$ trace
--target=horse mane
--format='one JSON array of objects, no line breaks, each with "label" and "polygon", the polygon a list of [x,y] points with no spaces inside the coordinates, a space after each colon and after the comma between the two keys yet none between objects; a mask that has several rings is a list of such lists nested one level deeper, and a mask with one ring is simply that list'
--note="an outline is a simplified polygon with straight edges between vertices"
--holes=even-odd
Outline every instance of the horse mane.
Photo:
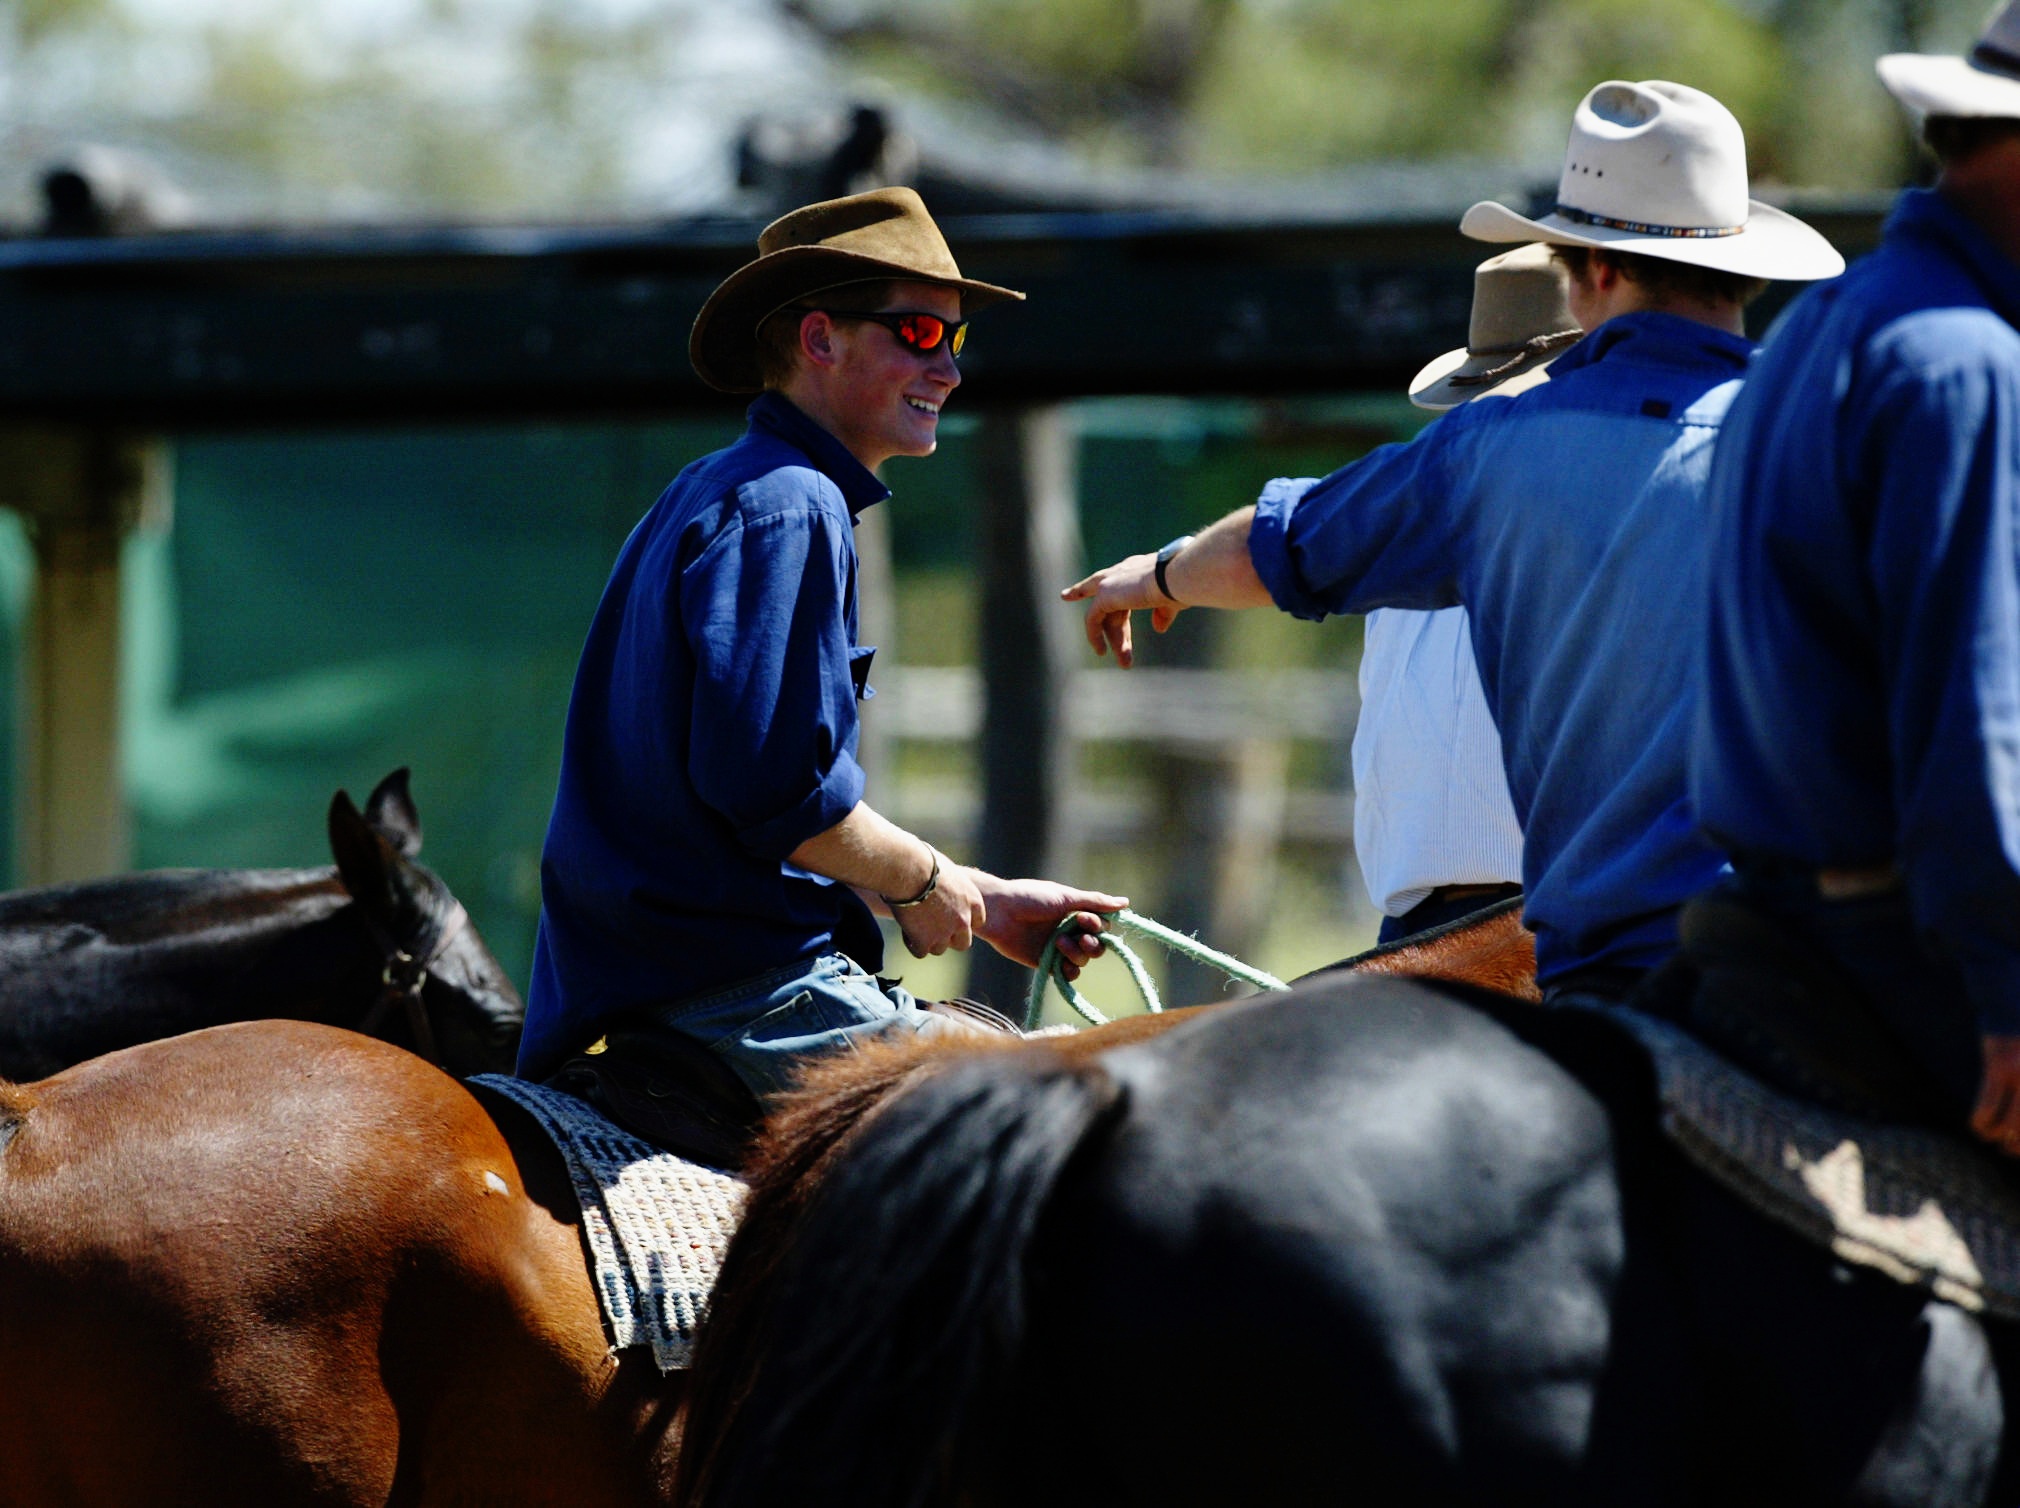
[{"label": "horse mane", "polygon": [[[833,1225],[820,1208],[838,1160],[915,1096],[910,1092],[978,1060],[1039,1055],[1056,1068],[1066,1059],[1049,1048],[1003,1039],[941,1037],[872,1043],[854,1053],[816,1061],[763,1126],[744,1170],[750,1193],[712,1296],[691,1371],[672,1501],[683,1506],[715,1501],[724,1492],[737,1496],[737,1455],[779,1425],[771,1395],[780,1385],[764,1366],[779,1350],[803,1350],[804,1328],[780,1314],[797,1296],[804,1301],[810,1284],[794,1273],[808,1229]],[[819,1262],[819,1303],[849,1304],[831,1285],[837,1264],[829,1251]],[[843,1329],[878,1326],[875,1315],[853,1308],[838,1320]],[[980,1160],[971,1147],[948,1151],[971,1168]],[[864,1190],[845,1195],[861,1202]]]},{"label": "horse mane", "polygon": [[1522,925],[1522,897],[1517,896],[1418,934],[1373,948],[1315,973],[1353,972],[1454,981],[1476,985],[1532,1002],[1539,1002],[1533,935]]}]

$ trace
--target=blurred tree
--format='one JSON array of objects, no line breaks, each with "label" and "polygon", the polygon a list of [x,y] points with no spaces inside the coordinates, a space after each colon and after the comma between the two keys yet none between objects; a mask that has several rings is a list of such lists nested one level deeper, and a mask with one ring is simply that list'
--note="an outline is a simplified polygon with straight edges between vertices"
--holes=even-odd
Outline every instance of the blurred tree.
[{"label": "blurred tree", "polygon": [[1062,144],[1095,164],[1289,175],[1375,160],[1470,159],[1547,178],[1575,100],[1599,78],[1671,77],[1717,93],[1746,123],[1760,180],[1843,188],[1888,186],[1914,169],[1910,129],[1874,81],[1872,58],[1889,48],[1961,49],[1978,25],[1985,0],[1458,0],[964,0],[215,0],[0,0],[0,156],[16,169],[0,187],[0,209],[28,216],[34,167],[86,140],[150,152],[222,218],[480,215],[531,219],[717,208],[737,192],[733,145],[752,116],[846,115],[865,87],[894,101],[901,130],[909,107],[926,98],[959,106],[985,142],[1026,133]]},{"label": "blurred tree", "polygon": [[1309,171],[1377,159],[1471,156],[1547,173],[1560,154],[1571,108],[1592,84],[1609,77],[1675,79],[1718,95],[1747,125],[1757,180],[1843,188],[1891,186],[1913,170],[1912,133],[1874,78],[1873,59],[1884,50],[1960,50],[1982,20],[1983,0],[1668,0],[1455,0],[1430,8],[1412,0],[784,0],[791,12],[845,50],[861,69],[908,89],[990,103],[1007,115],[1109,161],[1230,171]]},{"label": "blurred tree", "polygon": [[[540,217],[707,207],[731,192],[729,145],[742,118],[774,99],[785,82],[801,97],[836,88],[821,51],[767,2],[731,7],[700,0],[10,0],[0,6],[0,152],[25,171],[85,140],[139,149],[155,155],[215,213],[234,218],[448,215]],[[18,217],[25,187],[6,184]]]}]

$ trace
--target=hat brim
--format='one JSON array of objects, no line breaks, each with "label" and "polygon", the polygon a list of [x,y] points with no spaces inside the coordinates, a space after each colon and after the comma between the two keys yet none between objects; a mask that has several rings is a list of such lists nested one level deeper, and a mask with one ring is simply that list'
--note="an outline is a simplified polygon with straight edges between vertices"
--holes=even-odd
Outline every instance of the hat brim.
[{"label": "hat brim", "polygon": [[1535,241],[1633,253],[1758,278],[1788,281],[1809,281],[1835,277],[1845,269],[1844,259],[1825,237],[1794,216],[1758,201],[1750,201],[1747,225],[1735,234],[1715,237],[1668,237],[1582,224],[1553,213],[1533,220],[1491,200],[1473,205],[1462,219],[1460,231],[1473,239],[1495,243]]},{"label": "hat brim", "polygon": [[1566,348],[1560,348],[1527,358],[1504,376],[1485,383],[1459,383],[1455,379],[1477,376],[1507,362],[1506,354],[1476,355],[1464,348],[1445,353],[1426,365],[1409,384],[1409,399],[1417,407],[1442,413],[1490,393],[1511,396],[1546,381],[1549,366]]},{"label": "hat brim", "polygon": [[1881,57],[1876,65],[1881,82],[1903,104],[1925,116],[2020,119],[2020,79],[1976,67],[1965,57],[1912,54],[1892,54]]},{"label": "hat brim", "polygon": [[889,279],[948,287],[960,292],[963,317],[990,304],[1026,298],[1022,292],[971,279],[952,279],[900,264],[824,246],[798,246],[762,256],[740,268],[713,291],[696,318],[690,334],[689,353],[692,365],[705,382],[723,392],[748,393],[762,389],[763,380],[757,357],[757,329],[764,319],[785,305],[823,289],[857,281]]}]

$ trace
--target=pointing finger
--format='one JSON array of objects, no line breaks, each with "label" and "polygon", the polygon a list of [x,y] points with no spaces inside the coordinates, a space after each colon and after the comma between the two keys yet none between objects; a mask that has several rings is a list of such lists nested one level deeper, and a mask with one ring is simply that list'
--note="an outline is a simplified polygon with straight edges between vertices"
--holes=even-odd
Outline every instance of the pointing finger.
[{"label": "pointing finger", "polygon": [[1104,633],[1105,615],[1098,606],[1089,609],[1085,616],[1084,627],[1087,638],[1096,655],[1106,655],[1107,649]]}]

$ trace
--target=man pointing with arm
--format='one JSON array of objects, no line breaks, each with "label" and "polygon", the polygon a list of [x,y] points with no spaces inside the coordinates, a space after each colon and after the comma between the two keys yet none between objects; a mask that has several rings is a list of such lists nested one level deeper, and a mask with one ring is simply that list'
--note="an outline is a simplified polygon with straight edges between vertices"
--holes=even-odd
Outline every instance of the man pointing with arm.
[{"label": "man pointing with arm", "polygon": [[1754,349],[1742,332],[1743,306],[1770,280],[1833,277],[1843,260],[1808,226],[1749,198],[1740,125],[1711,97],[1675,83],[1603,83],[1577,109],[1554,210],[1533,220],[1491,203],[1469,210],[1461,230],[1483,240],[1548,242],[1567,265],[1574,320],[1590,333],[1554,361],[1549,382],[1514,396],[1452,410],[1408,444],[1388,446],[1322,480],[1272,481],[1258,501],[1191,539],[1119,563],[1066,590],[1067,599],[1087,602],[1089,642],[1132,663],[1131,613],[1147,609],[1160,630],[1184,607],[1278,606],[1297,615],[1466,606],[1483,690],[1500,732],[1508,784],[1524,834],[1525,920],[1537,934],[1539,978],[1548,995],[1620,996],[1674,950],[1679,906],[1722,872],[1723,857],[1691,824],[1684,753],[1695,700],[1706,482],[1714,439]]}]

